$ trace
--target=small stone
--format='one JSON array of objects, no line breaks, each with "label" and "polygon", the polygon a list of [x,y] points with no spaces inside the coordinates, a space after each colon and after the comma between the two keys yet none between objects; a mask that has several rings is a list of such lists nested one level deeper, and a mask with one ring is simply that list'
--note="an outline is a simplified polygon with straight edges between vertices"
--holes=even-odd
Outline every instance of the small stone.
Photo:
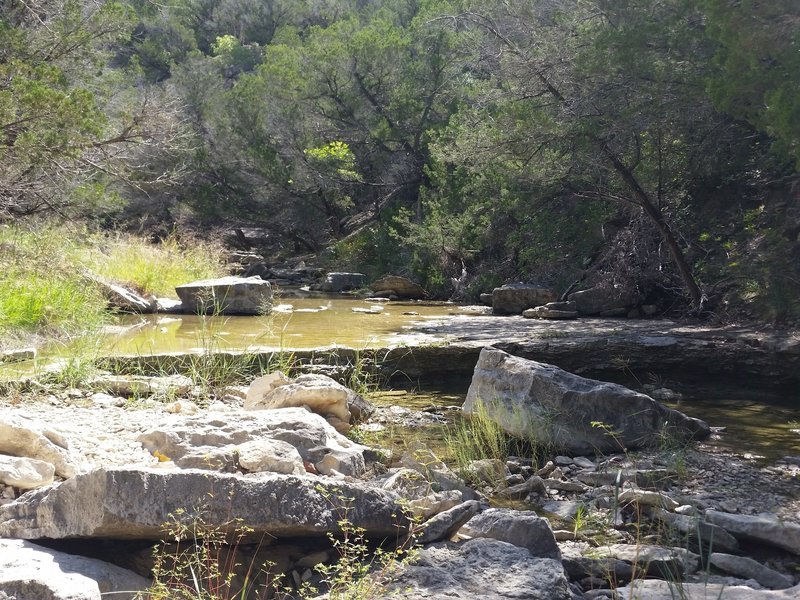
[{"label": "small stone", "polygon": [[572,458],[565,456],[560,455],[556,456],[554,460],[556,465],[561,466],[566,466],[571,465],[575,462]]},{"label": "small stone", "polygon": [[595,469],[596,467],[595,463],[591,460],[582,456],[578,456],[573,459],[574,464],[581,468],[588,469]]}]

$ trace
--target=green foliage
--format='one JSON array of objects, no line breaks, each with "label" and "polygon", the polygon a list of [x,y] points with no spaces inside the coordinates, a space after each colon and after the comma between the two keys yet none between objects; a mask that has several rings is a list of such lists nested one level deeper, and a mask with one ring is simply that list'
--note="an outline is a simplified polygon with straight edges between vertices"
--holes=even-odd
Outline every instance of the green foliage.
[{"label": "green foliage", "polygon": [[226,273],[222,260],[222,248],[214,243],[190,237],[183,239],[174,233],[157,244],[150,244],[134,236],[118,233],[91,236],[87,239],[79,260],[82,265],[94,273],[108,280],[129,285],[145,295],[174,297],[176,286],[193,281],[218,277]]},{"label": "green foliage", "polygon": [[10,336],[16,333],[31,332],[64,336],[95,329],[104,321],[105,301],[99,291],[82,279],[74,261],[78,245],[61,230],[42,227],[32,229],[2,226],[0,234],[0,335]]},{"label": "green foliage", "polygon": [[466,415],[445,433],[445,442],[451,459],[463,476],[469,476],[469,466],[472,461],[484,459],[495,459],[505,462],[509,456],[529,456],[535,460],[537,450],[531,442],[511,437],[497,421],[491,417],[488,406],[483,402],[477,402],[472,414]]},{"label": "green foliage", "polygon": [[747,0],[733,4],[719,0],[705,0],[709,36],[718,44],[715,59],[715,70],[709,78],[709,93],[718,107],[723,111],[752,123],[756,128],[769,134],[774,141],[776,150],[800,168],[800,79],[796,76],[800,69],[800,56],[797,50],[800,39],[800,5],[792,0],[774,0],[766,3]]}]

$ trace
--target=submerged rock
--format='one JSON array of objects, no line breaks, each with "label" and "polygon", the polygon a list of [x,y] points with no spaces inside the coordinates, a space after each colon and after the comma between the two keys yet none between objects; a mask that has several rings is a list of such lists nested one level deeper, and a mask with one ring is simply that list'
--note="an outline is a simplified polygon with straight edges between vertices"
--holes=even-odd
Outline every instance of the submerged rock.
[{"label": "submerged rock", "polygon": [[488,418],[498,423],[510,434],[577,454],[630,450],[652,445],[664,436],[684,438],[703,438],[709,434],[709,426],[703,422],[666,407],[647,396],[616,384],[587,379],[564,371],[554,366],[513,356],[493,348],[484,348],[481,352],[463,408],[466,413],[485,411]]}]

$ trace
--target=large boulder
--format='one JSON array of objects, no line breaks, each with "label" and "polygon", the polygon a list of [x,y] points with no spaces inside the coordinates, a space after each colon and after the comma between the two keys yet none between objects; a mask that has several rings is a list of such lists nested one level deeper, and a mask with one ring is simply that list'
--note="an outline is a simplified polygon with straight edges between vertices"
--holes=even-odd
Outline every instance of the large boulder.
[{"label": "large boulder", "polygon": [[665,406],[645,395],[616,384],[587,379],[567,372],[554,366],[513,356],[489,346],[481,351],[463,409],[467,413],[485,411],[488,418],[500,424],[509,434],[554,447],[575,455],[635,449],[652,445],[665,437],[700,438],[709,435],[708,425]]},{"label": "large boulder", "polygon": [[377,280],[370,285],[370,288],[376,296],[381,296],[400,299],[424,299],[427,295],[426,291],[419,285],[404,277],[392,275],[387,275]]},{"label": "large boulder", "polygon": [[359,289],[364,287],[366,283],[366,276],[360,273],[336,272],[332,272],[327,274],[324,281],[318,286],[319,290],[329,292],[341,292]]},{"label": "large boulder", "polygon": [[32,489],[53,483],[55,467],[50,463],[31,458],[0,455],[0,483],[22,489]]},{"label": "large boulder", "polygon": [[0,415],[0,454],[36,459],[53,465],[55,474],[65,478],[73,476],[76,472],[82,468],[82,461],[70,451],[69,444],[66,438],[45,424],[8,411],[2,411]]},{"label": "large boulder", "polygon": [[268,313],[271,309],[272,299],[272,291],[270,283],[258,277],[243,278],[243,277],[230,276],[221,278],[196,281],[182,285],[176,287],[176,292],[181,300],[184,312],[199,314],[259,315]]},{"label": "large boulder", "polygon": [[560,552],[548,520],[531,511],[517,511],[509,509],[493,509],[486,510],[470,519],[461,529],[459,533],[472,538],[491,538],[510,543],[516,546],[527,549],[533,556],[560,559]]},{"label": "large boulder", "polygon": [[513,284],[509,284],[496,288],[492,292],[492,311],[496,314],[520,314],[527,309],[539,306],[544,305],[555,300],[555,295],[552,290],[527,284],[517,283]]},{"label": "large boulder", "polygon": [[560,561],[550,558],[534,558],[527,550],[502,541],[485,538],[480,538],[457,544],[445,542],[426,547],[420,551],[415,562],[405,568],[389,586],[390,598],[395,591],[400,597],[410,600],[471,600],[478,598],[485,600],[536,598],[551,600],[568,600],[572,597],[567,579]]},{"label": "large boulder", "polygon": [[62,600],[99,600],[103,597],[125,600],[136,598],[138,592],[146,590],[150,584],[149,580],[123,568],[96,559],[68,554],[40,546],[21,540],[0,539],[0,597],[22,600],[33,599]]},{"label": "large boulder", "polygon": [[234,532],[238,522],[247,525],[247,531],[239,531],[246,539],[257,542],[272,537],[319,536],[339,532],[343,518],[355,528],[363,528],[365,536],[397,536],[407,527],[408,523],[396,494],[351,480],[339,478],[262,473],[248,475],[221,473],[197,469],[165,469],[154,467],[100,469],[81,474],[59,484],[26,493],[15,501],[0,508],[0,537],[23,539],[93,537],[157,540],[163,538],[165,525],[177,518],[208,527]]},{"label": "large boulder", "polygon": [[244,404],[245,410],[257,410],[290,407],[305,407],[329,420],[337,429],[345,434],[350,425],[364,419],[375,409],[354,392],[326,375],[318,374],[303,374],[294,379],[289,378],[277,371],[256,379],[250,384]]},{"label": "large boulder", "polygon": [[783,549],[796,555],[800,555],[800,525],[780,519],[777,515],[769,513],[758,515],[744,515],[708,510],[705,515],[705,520],[714,525],[721,527],[739,539],[751,541]]},{"label": "large boulder", "polygon": [[322,473],[340,473],[356,477],[365,473],[364,447],[341,435],[320,416],[300,407],[280,409],[237,414],[235,418],[228,414],[211,414],[194,417],[187,417],[149,429],[136,438],[146,449],[155,455],[166,457],[182,468],[202,468],[213,470],[271,471],[285,473],[303,472],[303,460]]}]

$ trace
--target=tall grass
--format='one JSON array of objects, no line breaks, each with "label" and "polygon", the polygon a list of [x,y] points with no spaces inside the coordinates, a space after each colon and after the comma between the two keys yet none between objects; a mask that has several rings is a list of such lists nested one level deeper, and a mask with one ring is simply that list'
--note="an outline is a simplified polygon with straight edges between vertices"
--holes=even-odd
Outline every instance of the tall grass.
[{"label": "tall grass", "polygon": [[83,266],[104,279],[129,284],[141,293],[159,296],[175,296],[175,286],[196,280],[217,277],[225,273],[221,262],[222,250],[217,244],[191,237],[171,235],[158,244],[150,244],[140,238],[125,234],[115,233],[108,235],[94,234],[88,238],[89,246],[82,249],[79,261]]},{"label": "tall grass", "polygon": [[536,455],[539,449],[534,443],[510,436],[496,420],[492,418],[489,408],[483,401],[475,404],[475,411],[469,415],[463,415],[459,422],[449,428],[445,435],[445,442],[451,459],[462,474],[469,472],[469,466],[472,461],[484,459],[495,459],[504,461],[510,456],[528,456],[536,462]]},{"label": "tall grass", "polygon": [[152,244],[143,239],[128,235],[89,232],[83,228],[53,225],[45,223],[0,225],[0,346],[4,345],[3,341],[24,338],[32,334],[60,338],[96,331],[106,318],[106,304],[101,291],[83,276],[88,271],[106,279],[129,286],[143,293],[159,295],[174,295],[175,285],[202,278],[217,276],[222,273],[219,250],[215,245],[194,240],[184,243],[174,235],[161,244]]}]

